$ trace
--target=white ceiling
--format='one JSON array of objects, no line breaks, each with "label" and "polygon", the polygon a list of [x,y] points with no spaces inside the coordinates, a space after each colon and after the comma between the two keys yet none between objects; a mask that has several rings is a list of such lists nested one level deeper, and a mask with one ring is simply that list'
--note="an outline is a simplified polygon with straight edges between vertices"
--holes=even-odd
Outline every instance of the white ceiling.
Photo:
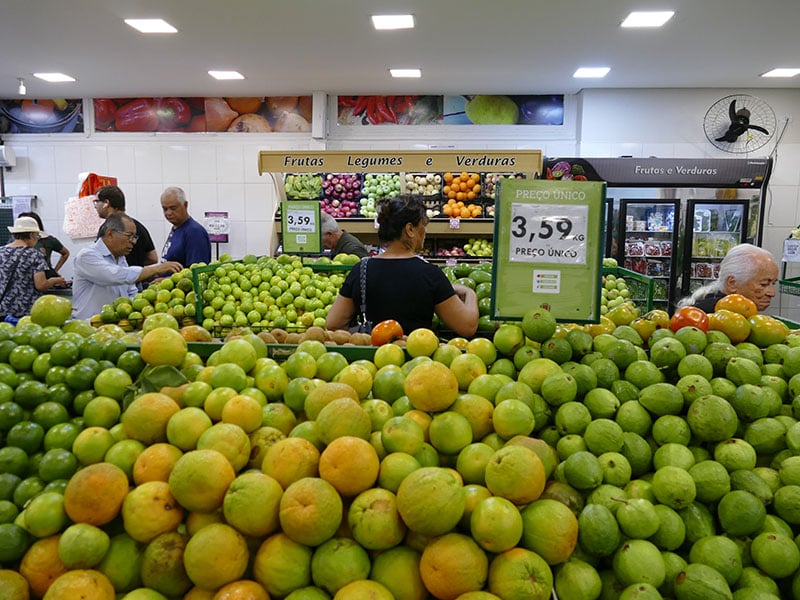
[{"label": "white ceiling", "polygon": [[[0,98],[17,98],[17,77],[24,77],[29,97],[229,96],[295,95],[320,91],[347,94],[575,93],[583,88],[800,88],[800,75],[792,79],[764,79],[758,75],[774,67],[800,67],[800,0],[520,0],[1,0],[0,13]],[[623,30],[618,25],[631,9],[676,10],[674,18],[659,30]],[[414,13],[418,26],[412,31],[376,32],[370,27],[369,14]],[[162,17],[180,30],[176,35],[144,36],[123,23],[124,18]],[[574,80],[572,74],[578,66],[610,66],[611,73],[602,80]],[[32,72],[60,71],[76,77],[77,83],[49,84],[32,78]],[[421,67],[424,76],[418,80],[391,80],[388,67]],[[234,69],[247,76],[243,81],[215,82],[207,74],[208,69]]]}]

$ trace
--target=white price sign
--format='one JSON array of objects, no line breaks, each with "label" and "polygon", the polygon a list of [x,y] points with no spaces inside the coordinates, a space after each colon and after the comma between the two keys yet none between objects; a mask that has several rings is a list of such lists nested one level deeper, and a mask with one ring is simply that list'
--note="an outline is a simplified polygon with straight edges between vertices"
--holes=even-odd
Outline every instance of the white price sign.
[{"label": "white price sign", "polygon": [[509,260],[513,262],[551,263],[587,265],[586,248],[587,238],[588,206],[580,205],[512,203],[511,210],[509,248]]},{"label": "white price sign", "polygon": [[316,229],[316,215],[313,210],[289,209],[286,215],[287,232],[294,233],[313,233]]}]

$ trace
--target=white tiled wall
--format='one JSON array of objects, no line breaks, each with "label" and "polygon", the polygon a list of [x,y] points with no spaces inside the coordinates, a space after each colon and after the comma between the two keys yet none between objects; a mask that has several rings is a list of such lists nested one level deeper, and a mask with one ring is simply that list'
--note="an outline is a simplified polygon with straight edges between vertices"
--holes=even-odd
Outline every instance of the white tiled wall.
[{"label": "white tiled wall", "polygon": [[[800,90],[589,90],[569,100],[573,109],[566,126],[555,132],[534,127],[447,126],[415,128],[411,139],[407,128],[380,128],[368,129],[331,127],[331,138],[317,141],[304,134],[139,134],[4,135],[18,157],[17,167],[5,173],[6,195],[36,195],[45,226],[75,252],[90,241],[68,239],[62,232],[64,202],[78,190],[78,174],[87,170],[117,177],[127,197],[127,211],[148,226],[159,254],[170,228],[161,214],[159,198],[163,188],[175,184],[186,189],[190,213],[201,221],[204,211],[228,211],[231,219],[230,243],[220,245],[219,252],[227,252],[236,257],[247,253],[262,254],[269,252],[276,195],[271,176],[258,174],[257,159],[259,149],[292,150],[448,147],[467,149],[496,148],[539,148],[547,156],[588,156],[726,157],[706,142],[701,125],[706,110],[715,100],[732,93],[752,93],[772,105],[779,120],[786,114],[792,117],[775,155],[775,168],[767,202],[765,246],[780,258],[783,240],[800,218],[800,132],[796,124],[800,118]],[[775,150],[772,146],[759,150],[759,158]],[[68,278],[72,275],[70,260],[63,271]]]}]

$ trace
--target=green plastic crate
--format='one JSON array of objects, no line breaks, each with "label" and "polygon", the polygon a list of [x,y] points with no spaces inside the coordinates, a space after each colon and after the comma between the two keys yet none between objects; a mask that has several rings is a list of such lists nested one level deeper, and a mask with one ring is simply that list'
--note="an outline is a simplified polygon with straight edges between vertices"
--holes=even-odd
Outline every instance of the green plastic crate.
[{"label": "green plastic crate", "polygon": [[653,309],[653,305],[655,286],[655,280],[651,277],[620,267],[603,267],[602,272],[603,275],[612,275],[625,280],[631,293],[631,299],[636,306],[641,310],[643,314]]}]

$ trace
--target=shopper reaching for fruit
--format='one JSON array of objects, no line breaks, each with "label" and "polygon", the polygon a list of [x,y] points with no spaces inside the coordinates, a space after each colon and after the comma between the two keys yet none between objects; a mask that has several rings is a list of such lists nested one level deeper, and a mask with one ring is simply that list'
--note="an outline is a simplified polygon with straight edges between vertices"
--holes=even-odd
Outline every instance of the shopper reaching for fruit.
[{"label": "shopper reaching for fruit", "polygon": [[403,195],[380,202],[378,209],[378,236],[385,249],[383,253],[355,265],[344,282],[326,320],[327,328],[331,330],[349,328],[356,317],[361,301],[360,270],[366,267],[366,317],[375,324],[391,318],[399,321],[406,333],[418,328],[431,328],[434,313],[459,336],[470,337],[477,329],[479,315],[476,293],[464,285],[452,285],[441,270],[418,256],[424,245],[427,221],[425,205],[419,196]]},{"label": "shopper reaching for fruit", "polygon": [[775,286],[778,280],[779,270],[774,258],[769,251],[751,244],[744,243],[731,248],[721,262],[718,279],[707,285],[700,288],[679,302],[679,307],[688,306],[695,306],[709,313],[714,311],[717,301],[728,294],[739,294],[753,301],[761,313],[770,306],[771,300],[775,295]]},{"label": "shopper reaching for fruit", "polygon": [[35,247],[39,239],[41,231],[36,220],[29,216],[21,216],[15,220],[13,226],[6,227],[13,237],[13,241],[0,248],[0,317],[10,316],[21,317],[29,313],[34,302],[41,294],[54,287],[64,287],[65,281],[61,276],[47,277],[48,266],[43,255]]},{"label": "shopper reaching for fruit", "polygon": [[109,215],[104,223],[103,234],[92,245],[80,250],[74,262],[73,301],[73,317],[79,319],[89,319],[100,312],[103,305],[113,303],[117,298],[125,296],[132,298],[137,293],[136,283],[157,275],[174,273],[182,270],[182,265],[176,262],[169,261],[146,266],[129,266],[125,257],[129,253],[138,238],[134,221],[123,213],[117,212]]}]

